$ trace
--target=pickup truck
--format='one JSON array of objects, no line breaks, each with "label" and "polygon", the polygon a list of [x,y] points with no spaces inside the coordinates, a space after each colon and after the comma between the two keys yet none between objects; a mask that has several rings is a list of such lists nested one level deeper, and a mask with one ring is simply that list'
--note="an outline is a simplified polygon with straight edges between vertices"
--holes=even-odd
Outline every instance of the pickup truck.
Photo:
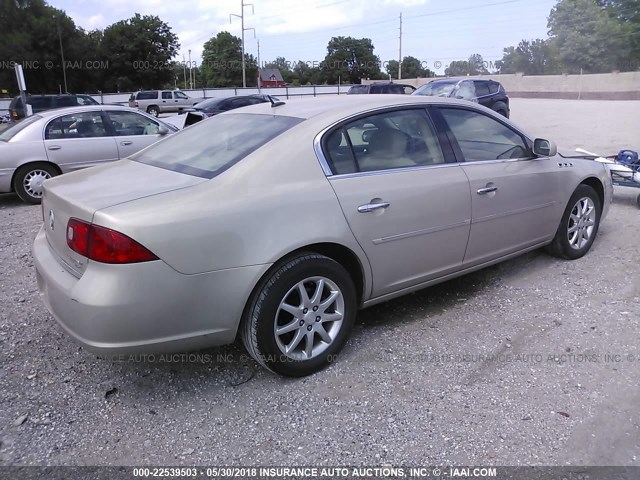
[{"label": "pickup truck", "polygon": [[202,100],[201,98],[192,98],[188,96],[183,92],[179,90],[148,90],[146,91],[139,91],[132,94],[129,99],[129,106],[143,111],[157,117],[160,113],[177,112],[192,108],[194,105]]}]

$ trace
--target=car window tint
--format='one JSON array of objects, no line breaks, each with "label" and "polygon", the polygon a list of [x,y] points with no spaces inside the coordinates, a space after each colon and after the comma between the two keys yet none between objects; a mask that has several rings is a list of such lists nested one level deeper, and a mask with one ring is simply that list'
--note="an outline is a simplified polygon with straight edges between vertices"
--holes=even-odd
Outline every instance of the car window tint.
[{"label": "car window tint", "polygon": [[86,96],[77,96],[76,99],[78,105],[94,105],[99,104],[92,97]]},{"label": "car window tint", "polygon": [[182,92],[174,92],[174,97],[177,99],[188,99],[188,96]]},{"label": "car window tint", "polygon": [[60,116],[48,123],[45,129],[45,139],[59,139],[82,138],[101,137],[108,136],[108,132],[104,125],[100,112],[84,112]]},{"label": "car window tint", "polygon": [[146,91],[144,92],[139,92],[137,95],[137,99],[140,100],[148,100],[157,99],[158,95],[158,91]]},{"label": "car window tint", "polygon": [[474,82],[475,84],[476,94],[478,97],[487,96],[490,94],[489,89],[487,82],[480,81],[476,81]]},{"label": "car window tint", "polygon": [[495,82],[490,82],[488,87],[491,94],[493,94],[498,93],[498,92],[500,88],[500,84],[499,84]]},{"label": "car window tint", "polygon": [[207,178],[213,178],[282,133],[303,121],[303,119],[293,117],[237,113],[215,116],[205,122],[200,122],[145,149],[129,158],[139,162],[191,175]]},{"label": "car window tint", "polygon": [[113,126],[116,136],[147,135],[154,135],[158,134],[159,128],[159,123],[143,115],[134,112],[116,111],[108,111],[107,114]]},{"label": "car window tint", "polygon": [[27,99],[27,103],[31,105],[34,112],[48,109],[52,108],[51,105],[52,105],[53,97],[32,97]]},{"label": "car window tint", "polygon": [[341,128],[330,133],[325,140],[326,157],[328,161],[331,171],[335,174],[344,174],[353,173],[359,171],[357,163],[354,156],[350,145],[345,136],[345,130]]},{"label": "car window tint", "polygon": [[[325,146],[330,161],[336,168],[335,173],[353,173],[359,171],[365,172],[445,163],[435,130],[425,112],[420,109],[412,109],[387,112],[358,119],[343,126],[340,142],[334,137],[328,137]],[[350,144],[351,152],[347,153],[348,149],[345,132]]]},{"label": "car window tint", "polygon": [[168,92],[164,91],[166,92],[162,92],[162,99],[172,99],[172,92]]},{"label": "car window tint", "polygon": [[471,161],[522,158],[530,156],[529,149],[523,138],[510,128],[498,121],[482,113],[463,109],[442,108],[440,109],[464,156],[466,161]]},{"label": "car window tint", "polygon": [[57,97],[55,102],[56,108],[75,106],[78,105],[76,98],[71,96],[66,96],[62,97]]}]

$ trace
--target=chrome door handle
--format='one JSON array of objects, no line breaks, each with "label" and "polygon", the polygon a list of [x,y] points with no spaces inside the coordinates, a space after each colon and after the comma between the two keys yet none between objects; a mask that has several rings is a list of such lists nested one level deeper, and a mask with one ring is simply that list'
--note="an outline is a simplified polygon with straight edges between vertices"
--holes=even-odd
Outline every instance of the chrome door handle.
[{"label": "chrome door handle", "polygon": [[388,208],[391,204],[387,202],[382,202],[380,203],[371,203],[362,205],[358,207],[358,212],[361,213],[367,213],[375,211],[375,210],[384,209]]},{"label": "chrome door handle", "polygon": [[499,189],[498,188],[497,186],[492,186],[490,187],[486,187],[478,189],[477,192],[478,194],[482,195],[490,193],[495,192]]},{"label": "chrome door handle", "polygon": [[130,145],[134,142],[130,141],[123,141],[122,140],[121,145],[126,146]]},{"label": "chrome door handle", "polygon": [[61,149],[61,146],[57,145],[52,145],[47,148],[50,150],[57,150]]}]

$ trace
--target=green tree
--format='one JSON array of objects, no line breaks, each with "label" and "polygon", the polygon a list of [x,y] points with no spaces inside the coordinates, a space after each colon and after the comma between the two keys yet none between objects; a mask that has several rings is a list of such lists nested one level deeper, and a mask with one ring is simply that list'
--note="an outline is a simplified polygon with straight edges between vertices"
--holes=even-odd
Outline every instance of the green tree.
[{"label": "green tree", "polygon": [[459,76],[474,75],[487,74],[489,73],[486,67],[486,64],[481,54],[473,54],[466,60],[452,61],[445,70],[445,76]]},{"label": "green tree", "polygon": [[[412,56],[405,56],[402,61],[402,69],[401,74],[402,78],[417,78],[434,77],[435,73],[423,66],[419,59]],[[396,60],[389,60],[385,65],[386,73],[394,80],[398,78],[398,68],[399,62]]]},{"label": "green tree", "polygon": [[120,91],[142,88],[150,88],[159,87],[173,80],[172,58],[176,55],[179,48],[178,39],[169,26],[158,17],[148,15],[142,16],[136,13],[132,18],[114,23],[105,29],[103,33],[100,48],[105,58],[109,59],[109,69],[104,82],[104,88]]},{"label": "green tree", "polygon": [[[202,80],[205,86],[210,87],[242,86],[242,48],[241,39],[223,30],[207,41],[204,45],[201,70]],[[251,55],[245,53],[245,68],[247,85],[255,86],[257,82],[257,60]]]},{"label": "green tree", "polygon": [[621,23],[622,27],[622,34],[627,43],[629,54],[628,62],[623,61],[622,70],[635,70],[640,68],[640,5],[637,0],[600,0],[599,3],[612,18]]},{"label": "green tree", "polygon": [[60,43],[61,39],[66,64],[71,68],[66,68],[68,91],[81,92],[95,89],[97,70],[91,71],[85,68],[87,60],[93,60],[95,51],[92,37],[76,26],[72,19],[63,12],[48,5],[42,0],[18,1],[12,0],[0,0],[0,30],[2,37],[0,44],[0,59],[5,62],[0,70],[0,86],[9,90],[13,93],[17,93],[17,85],[12,63],[22,63],[29,93],[52,93],[64,90],[63,67]]},{"label": "green tree", "polygon": [[557,54],[551,41],[539,39],[530,41],[528,40],[522,40],[517,47],[508,47],[503,50],[503,58],[498,63],[499,68],[501,73],[516,73],[520,72],[529,75],[533,75],[552,74],[559,73]]},{"label": "green tree", "polygon": [[322,80],[330,84],[336,84],[339,80],[343,83],[359,83],[362,78],[378,79],[384,78],[380,69],[380,62],[378,57],[374,53],[374,47],[372,41],[367,38],[358,39],[350,37],[333,37],[329,42],[327,48],[327,54],[320,68],[322,69]]},{"label": "green tree", "polygon": [[630,49],[628,31],[621,22],[608,13],[606,9],[599,6],[595,0],[560,0],[556,6],[551,10],[548,20],[548,26],[552,44],[557,48],[559,60],[567,73],[578,73],[582,70],[586,73],[595,73],[606,72],[623,67],[629,61]]}]

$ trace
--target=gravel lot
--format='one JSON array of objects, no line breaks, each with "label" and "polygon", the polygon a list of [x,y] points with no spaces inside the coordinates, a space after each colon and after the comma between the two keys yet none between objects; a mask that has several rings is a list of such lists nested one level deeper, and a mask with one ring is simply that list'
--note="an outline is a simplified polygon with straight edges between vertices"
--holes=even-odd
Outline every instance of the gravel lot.
[{"label": "gravel lot", "polygon": [[[614,203],[591,252],[581,260],[568,263],[537,252],[361,312],[355,330],[337,364],[318,374],[304,379],[283,379],[263,371],[236,346],[206,351],[190,358],[155,358],[155,362],[103,360],[81,349],[59,329],[38,298],[30,247],[41,221],[39,207],[22,205],[14,195],[0,195],[0,465],[31,465],[244,464],[273,465],[350,464],[640,465],[640,284],[637,249],[640,213],[634,201],[640,189],[616,189]],[[640,124],[640,102],[590,102],[514,99],[512,107],[513,119],[533,132],[555,139],[564,147],[584,146],[609,154],[623,147],[640,148],[636,125]],[[481,355],[498,355],[498,361],[482,360]]]}]

